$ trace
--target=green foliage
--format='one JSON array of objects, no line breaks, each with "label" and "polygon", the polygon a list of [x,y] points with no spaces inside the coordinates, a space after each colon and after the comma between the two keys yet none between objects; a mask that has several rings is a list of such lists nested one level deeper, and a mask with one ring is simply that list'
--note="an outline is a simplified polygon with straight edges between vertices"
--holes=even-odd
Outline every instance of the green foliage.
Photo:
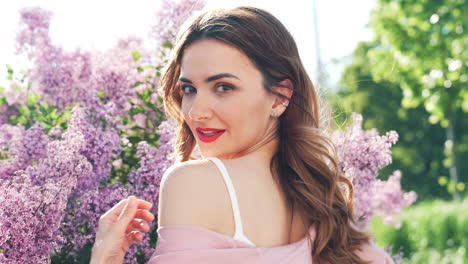
[{"label": "green foliage", "polygon": [[[14,125],[21,124],[27,129],[34,125],[36,123],[41,123],[41,124],[47,134],[50,129],[56,126],[60,126],[65,130],[67,127],[67,122],[70,118],[72,106],[63,109],[59,109],[55,106],[49,106],[47,103],[43,102],[38,94],[32,92],[28,92],[25,99],[9,105],[7,98],[3,94],[5,89],[0,87],[0,106],[6,106],[3,110],[9,113],[7,120],[10,124]],[[18,92],[23,91],[29,91],[31,85],[24,71],[19,71],[17,75],[9,64],[6,65],[8,75],[7,79],[16,82],[11,83],[11,89]]]},{"label": "green foliage", "polygon": [[[352,111],[364,114],[364,128],[374,127],[381,131],[396,130],[400,136],[399,142],[392,149],[393,163],[382,170],[381,175],[390,175],[393,170],[399,169],[403,172],[402,183],[403,188],[416,190],[420,198],[445,197],[456,191],[466,191],[467,179],[463,179],[468,168],[468,164],[462,161],[468,159],[468,137],[465,132],[468,128],[467,110],[468,98],[466,62],[468,61],[468,51],[460,47],[468,47],[467,20],[462,18],[468,16],[468,5],[458,0],[432,1],[422,0],[410,1],[380,0],[373,13],[371,25],[375,31],[375,37],[373,41],[360,44],[353,54],[353,62],[346,69],[342,77],[342,86],[335,99],[334,104],[339,113],[344,112],[337,120],[339,124],[345,123]],[[459,181],[448,180],[449,168],[457,166]]]},{"label": "green foliage", "polygon": [[468,46],[468,37],[465,31],[468,27],[468,21],[462,18],[468,16],[468,6],[461,0],[429,1],[425,0],[409,1],[398,1],[382,0],[373,13],[371,25],[375,29],[378,46],[370,51],[369,57],[374,66],[372,70],[375,78],[399,82],[404,92],[402,104],[405,108],[412,108],[423,104],[430,115],[431,124],[440,122],[446,128],[449,115],[461,108],[466,114],[468,110],[462,106],[467,104],[466,97],[466,84],[468,76],[466,70],[466,63],[468,59],[468,52],[464,47]]},{"label": "green foliage", "polygon": [[375,235],[377,244],[382,247],[386,245],[392,245],[394,255],[398,251],[402,251],[407,261],[403,263],[466,263],[468,260],[468,228],[468,197],[459,202],[448,202],[439,200],[431,201],[426,201],[418,205],[407,208],[403,211],[402,225],[400,229],[395,229],[391,226],[385,225],[377,218],[373,219],[371,230]]},{"label": "green foliage", "polygon": [[[121,168],[112,168],[111,174],[112,174],[111,182],[127,182],[127,178],[129,173],[137,168],[139,160],[137,156],[137,144],[142,141],[146,141],[150,145],[155,146],[159,146],[159,135],[156,125],[161,123],[166,117],[163,111],[163,103],[162,98],[158,95],[155,103],[152,98],[157,89],[157,79],[160,78],[162,66],[158,65],[139,65],[136,70],[145,75],[144,80],[136,82],[131,88],[134,89],[137,96],[137,101],[130,99],[129,103],[131,106],[126,115],[121,116],[122,123],[131,129],[123,130],[120,136],[129,140],[128,144],[123,144],[123,150],[120,154],[120,158],[123,162]],[[145,119],[144,127],[142,127],[133,119],[137,115],[144,115]],[[139,61],[141,57],[140,53],[136,50],[132,52],[133,60]],[[97,94],[104,103],[107,99],[105,93]],[[148,69],[151,74],[146,74]],[[141,92],[141,87],[146,88]]]},{"label": "green foliage", "polygon": [[[369,52],[378,45],[372,42],[360,43],[353,54],[353,63],[346,68],[342,76],[342,86],[333,99],[334,108],[339,113],[343,113],[336,118],[338,124],[343,124],[348,121],[350,112],[358,112],[364,115],[364,129],[377,128],[380,132],[394,130],[400,135],[398,143],[392,149],[393,163],[383,169],[380,174],[385,178],[397,169],[402,170],[402,186],[407,190],[415,190],[418,194],[419,200],[432,197],[449,197],[444,185],[439,185],[439,178],[448,174],[448,170],[443,164],[444,152],[443,146],[445,142],[445,131],[442,127],[429,123],[429,115],[422,105],[410,109],[401,107],[401,102],[404,95],[399,83],[393,83],[387,80],[376,80],[370,69],[375,66],[368,63]],[[468,151],[462,149],[468,142],[462,140],[458,146],[459,160],[468,159]],[[457,121],[459,125],[456,130],[460,136],[468,126],[468,122],[463,120],[460,114]],[[468,165],[460,163],[461,170],[466,170]]]},{"label": "green foliage", "polygon": [[62,110],[58,110],[56,106],[48,106],[45,102],[38,103],[39,98],[37,94],[32,93],[28,93],[28,98],[26,102],[22,102],[16,105],[8,106],[8,110],[17,114],[8,115],[8,120],[12,125],[21,124],[27,129],[34,125],[36,123],[41,123],[46,133],[48,133],[50,129],[56,126],[60,126],[64,129],[68,128],[67,127],[67,122],[71,115],[71,108],[67,108]]}]

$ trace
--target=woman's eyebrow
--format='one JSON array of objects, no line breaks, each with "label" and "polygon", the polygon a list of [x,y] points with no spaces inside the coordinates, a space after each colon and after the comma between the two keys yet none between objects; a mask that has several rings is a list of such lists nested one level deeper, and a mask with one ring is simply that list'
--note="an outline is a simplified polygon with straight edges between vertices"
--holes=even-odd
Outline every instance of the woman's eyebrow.
[{"label": "woman's eyebrow", "polygon": [[[240,78],[232,74],[228,73],[221,73],[209,77],[205,79],[205,82],[211,82],[219,79],[228,77],[229,78],[234,78],[240,80]],[[180,77],[179,80],[180,81],[188,83],[193,84],[193,82],[187,78],[185,77]]]}]

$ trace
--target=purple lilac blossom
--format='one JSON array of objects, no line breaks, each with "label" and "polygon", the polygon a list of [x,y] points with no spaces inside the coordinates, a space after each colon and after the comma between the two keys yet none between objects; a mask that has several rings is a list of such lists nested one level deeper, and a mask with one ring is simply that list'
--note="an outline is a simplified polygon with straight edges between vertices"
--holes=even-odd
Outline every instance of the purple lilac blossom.
[{"label": "purple lilac blossom", "polygon": [[401,227],[400,221],[397,217],[401,212],[401,208],[407,207],[416,201],[417,197],[416,192],[412,191],[405,193],[401,190],[401,186],[400,182],[401,178],[401,173],[398,169],[389,177],[387,181],[377,180],[374,185],[374,193],[379,193],[379,195],[375,195],[373,203],[373,208],[375,208],[375,215],[381,217],[384,223],[394,226],[397,228]]},{"label": "purple lilac blossom", "polygon": [[102,186],[100,182],[109,182],[111,166],[108,161],[120,155],[121,148],[119,144],[120,140],[118,132],[115,128],[115,119],[103,111],[103,118],[97,118],[96,113],[79,107],[76,107],[72,109],[67,133],[78,133],[83,135],[84,143],[84,147],[80,152],[89,162],[92,166],[92,172],[87,174],[78,175],[76,188],[70,192],[63,223],[60,230],[63,238],[60,245],[62,250],[61,254],[77,258],[79,257],[80,251],[86,244],[93,243],[99,217],[112,207],[114,204],[128,196],[127,192],[121,183],[109,184]]},{"label": "purple lilac blossom", "polygon": [[0,161],[0,179],[5,180],[11,178],[14,174],[14,172],[22,167],[21,157],[24,150],[24,146],[22,143],[22,139],[24,135],[24,127],[20,126],[16,126],[5,124],[0,126],[0,154],[3,158]]},{"label": "purple lilac blossom", "polygon": [[[129,174],[129,192],[153,204],[151,211],[153,214],[157,215],[158,210],[159,190],[161,179],[164,173],[174,162],[172,155],[174,147],[174,139],[176,122],[171,119],[162,122],[158,127],[160,136],[158,147],[154,147],[143,141],[138,144],[137,156],[138,156],[140,160],[138,169]],[[144,239],[139,245],[135,244],[131,246],[126,256],[127,261],[134,258],[138,245],[148,259],[154,251],[154,249],[150,247],[149,239],[149,235],[146,235]],[[152,223],[149,228],[153,228]]]},{"label": "purple lilac blossom", "polygon": [[[0,211],[0,246],[2,250],[0,257],[3,263],[49,263],[52,251],[58,249],[62,238],[58,230],[63,218],[68,195],[76,185],[78,176],[92,173],[91,164],[79,153],[85,145],[83,136],[78,133],[66,132],[63,141],[51,141],[47,147],[47,157],[43,159],[37,164],[16,172],[14,177],[8,180],[0,182],[0,203],[2,207]],[[44,180],[41,185],[37,185],[31,180],[40,177]]]},{"label": "purple lilac blossom", "polygon": [[69,124],[69,131],[75,131],[83,134],[86,146],[81,153],[81,154],[85,156],[93,166],[93,174],[90,178],[82,177],[79,178],[78,187],[75,193],[80,195],[82,191],[95,188],[101,181],[107,181],[110,176],[111,168],[110,159],[118,157],[121,151],[120,140],[119,134],[113,125],[113,117],[106,115],[106,122],[93,116],[91,112],[79,107],[75,107],[72,111],[72,115]]},{"label": "purple lilac blossom", "polygon": [[159,43],[159,45],[163,44],[164,42],[168,40],[172,43],[174,42],[174,37],[179,28],[193,13],[202,9],[205,5],[205,0],[163,0],[161,8],[156,13],[157,24],[153,26],[151,34]]},{"label": "purple lilac blossom", "polygon": [[24,169],[33,162],[36,162],[46,156],[46,149],[49,139],[43,130],[42,126],[38,123],[26,130],[21,125],[15,126],[5,124],[0,126],[0,155],[4,156],[4,158],[0,160],[0,179],[7,179],[13,176],[15,171]]},{"label": "purple lilac blossom", "polygon": [[55,126],[50,129],[48,134],[47,134],[51,140],[56,140],[60,139],[63,133],[63,128],[60,126]]},{"label": "purple lilac blossom", "polygon": [[117,183],[115,184],[109,184],[105,186],[99,186],[93,189],[89,189],[80,196],[69,200],[66,209],[66,213],[63,220],[63,223],[60,229],[63,239],[61,247],[65,252],[61,253],[79,259],[80,250],[87,244],[93,244],[100,216],[104,214],[108,210],[121,200],[128,197],[128,193],[121,183]]},{"label": "purple lilac blossom", "polygon": [[27,8],[20,9],[20,15],[21,19],[20,28],[19,32],[16,37],[16,42],[20,45],[17,48],[17,53],[28,52],[29,55],[31,55],[31,50],[38,46],[44,45],[44,43],[50,43],[49,30],[50,21],[52,14],[52,12],[42,9],[38,7],[31,7]]},{"label": "purple lilac blossom", "polygon": [[129,174],[129,191],[141,198],[153,203],[152,212],[157,215],[159,191],[159,184],[164,173],[174,162],[174,161],[171,155],[173,151],[175,122],[171,119],[162,122],[159,126],[159,147],[154,147],[143,141],[138,144],[137,149],[137,155],[140,160],[138,169]]},{"label": "purple lilac blossom", "polygon": [[49,35],[50,20],[52,13],[38,7],[20,9],[20,29],[17,33],[17,52],[26,54],[32,61],[34,66],[29,70],[27,74],[30,79],[34,81],[30,91],[40,94],[40,101],[46,101],[60,109],[71,103],[77,102],[86,101],[88,97],[93,97],[95,93],[93,87],[90,87],[87,82],[90,76],[89,53],[78,51],[67,53],[60,47],[53,45]]},{"label": "purple lilac blossom", "polygon": [[[31,90],[40,95],[40,100],[47,102],[61,109],[73,103],[79,103],[88,108],[99,110],[109,101],[116,105],[114,115],[122,115],[126,113],[119,108],[128,104],[128,97],[136,95],[132,87],[137,81],[144,78],[144,73],[138,73],[136,69],[139,65],[132,59],[132,51],[139,50],[143,57],[140,63],[149,61],[151,53],[145,50],[141,45],[142,41],[129,41],[124,44],[121,43],[107,52],[83,52],[79,50],[71,52],[66,52],[60,47],[52,44],[49,34],[49,28],[51,13],[37,7],[35,8],[25,8],[20,11],[21,16],[20,29],[17,34],[18,52],[27,54],[33,62],[33,66],[28,72],[28,77],[33,80]],[[104,92],[107,97],[104,103],[97,96],[98,92]]]},{"label": "purple lilac blossom", "polygon": [[[340,167],[345,176],[351,180],[355,188],[354,192],[355,214],[358,218],[360,225],[364,229],[368,227],[370,219],[378,213],[386,221],[398,213],[400,208],[408,206],[415,200],[415,192],[407,194],[403,193],[401,189],[399,177],[392,178],[391,184],[384,181],[377,180],[378,170],[386,166],[392,162],[390,147],[398,141],[398,134],[394,131],[387,132],[385,136],[380,136],[375,128],[366,131],[362,130],[362,116],[354,113],[352,116],[353,122],[347,131],[335,131],[332,135],[332,139],[337,150],[340,162]],[[393,192],[391,205],[384,203],[388,203],[389,192]],[[385,193],[381,188],[386,187]],[[390,223],[397,225],[396,221]]]}]

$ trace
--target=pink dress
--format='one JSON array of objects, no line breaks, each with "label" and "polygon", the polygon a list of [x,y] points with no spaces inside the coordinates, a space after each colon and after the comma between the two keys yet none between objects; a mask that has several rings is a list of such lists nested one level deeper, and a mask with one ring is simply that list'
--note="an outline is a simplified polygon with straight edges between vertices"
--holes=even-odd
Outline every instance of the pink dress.
[{"label": "pink dress", "polygon": [[[253,264],[291,264],[295,263],[304,264],[312,264],[311,255],[312,246],[306,237],[294,243],[286,245],[273,247],[258,247],[245,236],[242,225],[239,208],[235,191],[224,164],[218,158],[207,158],[215,163],[223,176],[230,195],[234,214],[235,228],[235,233],[234,237],[219,233],[203,227],[188,225],[173,225],[163,226],[158,228],[158,239],[155,251],[147,264],[177,264],[194,263],[213,264],[217,263],[226,264],[242,263]],[[362,259],[371,261],[376,264],[389,264],[393,263],[387,253],[373,245],[364,245],[361,251],[356,252]],[[315,229],[311,225],[309,232],[313,241],[315,238]]]}]

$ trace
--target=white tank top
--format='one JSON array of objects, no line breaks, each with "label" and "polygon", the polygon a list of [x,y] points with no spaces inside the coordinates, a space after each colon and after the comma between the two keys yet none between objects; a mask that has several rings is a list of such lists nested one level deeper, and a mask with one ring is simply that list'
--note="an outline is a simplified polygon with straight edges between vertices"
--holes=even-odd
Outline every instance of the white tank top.
[{"label": "white tank top", "polygon": [[233,184],[226,168],[221,160],[214,157],[210,157],[206,159],[210,159],[217,167],[221,173],[228,190],[231,201],[233,211],[235,226],[235,233],[233,238],[239,241],[241,241],[251,245],[256,246],[255,244],[246,237],[244,233],[243,228],[239,206],[235,190]]}]

